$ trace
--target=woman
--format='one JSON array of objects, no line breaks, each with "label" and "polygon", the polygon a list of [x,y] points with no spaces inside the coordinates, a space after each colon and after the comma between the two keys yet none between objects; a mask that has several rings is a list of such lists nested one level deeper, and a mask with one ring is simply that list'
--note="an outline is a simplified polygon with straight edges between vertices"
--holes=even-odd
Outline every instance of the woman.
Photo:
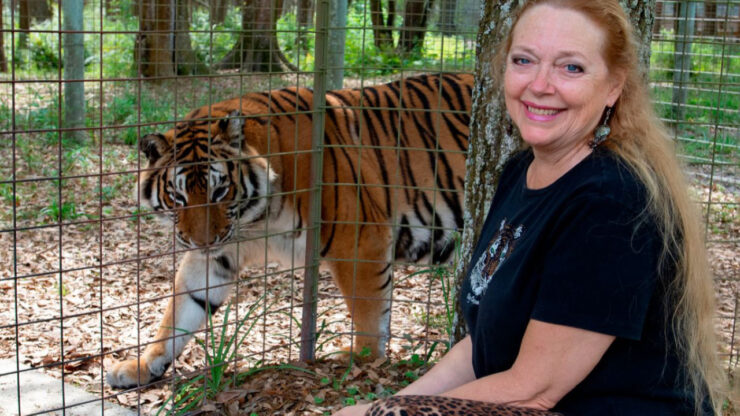
[{"label": "woman", "polygon": [[[421,378],[387,401],[374,404],[373,415],[404,408],[409,414],[425,414],[409,403],[426,403],[429,409],[440,408],[442,414],[451,414],[443,397],[462,399],[448,403],[483,409],[479,414],[509,414],[490,403],[526,408],[532,415],[549,409],[568,415],[653,415],[710,414],[718,409],[722,376],[714,349],[712,284],[703,247],[703,238],[667,134],[654,112],[639,66],[628,19],[617,0],[532,0],[524,5],[494,65],[505,94],[506,108],[529,148],[507,162],[460,295],[470,333]],[[370,404],[342,409],[340,416],[365,414]],[[404,395],[426,395],[405,400]]]}]

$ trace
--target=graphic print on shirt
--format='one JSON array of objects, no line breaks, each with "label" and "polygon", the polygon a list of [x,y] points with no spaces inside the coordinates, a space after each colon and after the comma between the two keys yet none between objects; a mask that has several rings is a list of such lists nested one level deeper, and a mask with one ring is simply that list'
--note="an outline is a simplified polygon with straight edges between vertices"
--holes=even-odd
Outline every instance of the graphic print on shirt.
[{"label": "graphic print on shirt", "polygon": [[487,288],[492,277],[502,264],[512,253],[516,245],[516,241],[521,237],[524,230],[524,226],[520,225],[515,228],[509,224],[506,224],[506,219],[502,219],[499,230],[493,236],[486,251],[479,257],[470,275],[471,293],[468,293],[467,298],[468,302],[478,305]]}]

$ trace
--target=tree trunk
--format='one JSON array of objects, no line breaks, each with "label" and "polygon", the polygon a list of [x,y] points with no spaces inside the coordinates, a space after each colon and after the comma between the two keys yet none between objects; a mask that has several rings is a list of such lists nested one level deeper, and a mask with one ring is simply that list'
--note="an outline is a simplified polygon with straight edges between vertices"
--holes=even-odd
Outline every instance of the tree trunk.
[{"label": "tree trunk", "polygon": [[652,30],[655,20],[656,0],[643,0],[639,1],[629,0],[620,0],[621,5],[627,13],[632,25],[639,47],[638,54],[643,71],[644,78],[648,80],[648,70],[650,62],[651,50]]},{"label": "tree trunk", "polygon": [[395,21],[395,1],[391,0],[388,1],[388,14],[386,19],[384,16],[381,0],[370,0],[371,16],[371,20],[373,28],[374,43],[377,48],[383,50],[393,49],[393,39],[392,32]]},{"label": "tree trunk", "polygon": [[[461,256],[457,266],[455,292],[452,296],[456,303],[458,295],[475,243],[479,237],[480,229],[487,213],[504,163],[522,144],[518,131],[507,116],[504,101],[503,91],[494,87],[491,64],[497,47],[510,29],[514,13],[526,0],[503,0],[496,2],[486,2],[477,37],[476,83],[473,92],[470,137],[465,185],[465,207],[464,226],[461,242]],[[631,6],[626,9],[635,25],[641,45],[641,58],[644,63],[649,62],[649,51],[651,28],[655,3],[653,0],[639,2],[630,1]],[[458,341],[464,337],[467,331],[461,320],[460,306],[457,302],[452,343]]]},{"label": "tree trunk", "polygon": [[76,145],[82,145],[86,138],[86,132],[82,130],[85,126],[85,113],[84,80],[84,38],[82,33],[83,27],[83,0],[64,0],[61,5],[63,9],[63,28],[65,32],[63,36],[64,94],[64,129],[74,129],[64,132],[65,138],[72,141]]},{"label": "tree trunk", "polygon": [[313,0],[298,0],[298,17],[297,15],[298,24],[301,29],[305,29],[313,27]]},{"label": "tree trunk", "polygon": [[340,89],[343,87],[345,43],[346,39],[347,13],[348,9],[347,0],[331,0],[329,4],[329,25],[331,29],[328,30],[327,70],[327,89]]},{"label": "tree trunk", "polygon": [[3,2],[4,1],[0,0],[0,72],[4,73],[8,71],[7,60],[4,51],[4,41],[5,33],[2,31],[3,27]]},{"label": "tree trunk", "polygon": [[440,9],[439,28],[444,35],[454,35],[457,29],[456,22],[456,12],[457,0],[441,0]]},{"label": "tree trunk", "polygon": [[170,77],[180,74],[208,73],[206,66],[198,60],[192,49],[189,33],[189,17],[185,0],[141,0],[137,11],[139,15],[140,25],[140,30],[137,36],[134,56],[141,76],[148,77]]},{"label": "tree trunk", "polygon": [[705,18],[703,26],[703,35],[713,37],[717,35],[717,5],[716,0],[710,0],[704,3],[705,13]]},{"label": "tree trunk", "polygon": [[281,55],[276,35],[276,21],[282,10],[282,1],[262,0],[245,0],[242,9],[242,31],[234,47],[218,65],[220,69],[240,69],[252,72],[273,72],[282,70],[280,61],[287,64],[287,60]]},{"label": "tree trunk", "polygon": [[28,41],[30,26],[30,21],[29,8],[28,1],[24,0],[20,0],[19,7],[19,27],[20,31],[18,34],[18,45],[17,49],[21,51],[28,49]]},{"label": "tree trunk", "polygon": [[433,0],[406,0],[403,23],[400,33],[398,46],[398,50],[403,53],[409,53],[413,51],[419,51],[423,45],[428,19],[429,13]]},{"label": "tree trunk", "polygon": [[28,2],[28,10],[29,16],[31,20],[37,22],[41,22],[50,19],[52,16],[52,10],[47,0],[24,0]]},{"label": "tree trunk", "polygon": [[229,0],[210,0],[210,13],[211,11],[210,22],[212,24],[219,24],[224,23],[229,5]]}]

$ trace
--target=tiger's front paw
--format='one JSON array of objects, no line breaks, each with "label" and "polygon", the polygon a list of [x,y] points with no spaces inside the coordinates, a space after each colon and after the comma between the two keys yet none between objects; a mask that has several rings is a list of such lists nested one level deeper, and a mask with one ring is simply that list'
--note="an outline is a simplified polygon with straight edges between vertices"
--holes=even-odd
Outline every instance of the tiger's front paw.
[{"label": "tiger's front paw", "polygon": [[161,377],[170,364],[165,362],[164,356],[153,360],[143,357],[138,359],[128,360],[115,364],[108,372],[106,377],[110,386],[114,388],[128,388],[140,385],[145,385]]},{"label": "tiger's front paw", "polygon": [[152,380],[152,376],[144,358],[128,360],[115,364],[107,373],[106,378],[110,386],[114,388],[128,388],[146,384]]}]

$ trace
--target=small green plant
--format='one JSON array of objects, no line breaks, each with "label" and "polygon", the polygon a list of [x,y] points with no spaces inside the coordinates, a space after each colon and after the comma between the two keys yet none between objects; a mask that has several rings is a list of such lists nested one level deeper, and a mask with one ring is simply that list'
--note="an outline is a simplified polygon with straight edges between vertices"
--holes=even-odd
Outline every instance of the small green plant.
[{"label": "small green plant", "polygon": [[[244,316],[236,324],[233,334],[227,335],[228,320],[230,313],[232,302],[227,305],[224,314],[224,323],[217,338],[213,321],[213,315],[207,306],[208,322],[207,334],[211,341],[207,346],[205,341],[195,337],[195,341],[206,351],[206,365],[208,370],[207,374],[200,374],[184,383],[164,402],[157,413],[158,416],[164,411],[167,405],[171,403],[170,408],[166,411],[165,415],[179,415],[190,411],[204,399],[212,399],[231,385],[232,380],[226,376],[227,366],[237,357],[237,351],[258,321],[252,317],[266,295],[264,295],[255,301]],[[189,331],[175,327],[176,331],[192,335]],[[240,332],[250,319],[251,322],[240,336]]]},{"label": "small green plant", "polygon": [[59,204],[59,199],[53,198],[49,201],[49,205],[41,209],[40,213],[51,221],[56,222],[68,221],[76,219],[84,215],[84,214],[78,212],[76,204],[70,201],[66,201]]},{"label": "small green plant", "polygon": [[62,282],[61,286],[58,282],[54,282],[54,287],[58,294],[62,296],[63,297],[69,294],[69,289]]}]

